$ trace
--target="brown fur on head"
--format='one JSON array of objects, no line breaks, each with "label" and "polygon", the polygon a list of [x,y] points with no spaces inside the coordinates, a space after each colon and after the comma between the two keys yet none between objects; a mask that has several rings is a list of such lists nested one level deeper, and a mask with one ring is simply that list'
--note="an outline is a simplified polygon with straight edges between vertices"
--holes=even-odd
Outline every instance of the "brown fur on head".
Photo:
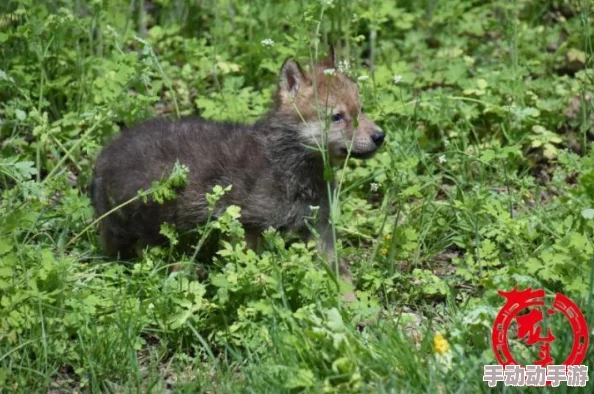
[{"label": "brown fur on head", "polygon": [[382,130],[361,112],[361,105],[358,95],[358,88],[355,82],[335,68],[334,52],[331,47],[329,56],[324,60],[313,67],[310,72],[305,72],[294,59],[288,58],[282,66],[279,86],[276,97],[276,112],[299,123],[300,136],[304,143],[315,148],[327,149],[333,163],[338,163],[350,156],[364,159],[372,156],[382,144],[385,135]]}]

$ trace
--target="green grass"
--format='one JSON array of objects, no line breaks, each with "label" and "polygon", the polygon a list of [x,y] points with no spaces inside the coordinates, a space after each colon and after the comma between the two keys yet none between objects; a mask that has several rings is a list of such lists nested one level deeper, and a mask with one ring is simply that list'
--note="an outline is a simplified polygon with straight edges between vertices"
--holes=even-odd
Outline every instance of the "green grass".
[{"label": "green grass", "polygon": [[[566,294],[577,302],[594,329],[594,154],[590,146],[594,135],[593,7],[590,1],[469,0],[415,1],[297,1],[147,0],[47,1],[13,0],[0,4],[0,392],[271,392],[475,393],[491,391],[482,380],[482,365],[496,363],[489,342],[492,323],[503,301],[496,291],[529,286]],[[97,153],[123,127],[153,116],[199,115],[209,119],[252,122],[267,110],[280,66],[288,55],[309,63],[332,41],[359,84],[366,113],[388,133],[386,146],[368,162],[354,160],[338,172],[340,216],[335,217],[338,253],[352,264],[359,303],[341,303],[339,286],[316,253],[315,243],[290,244],[276,233],[267,233],[264,251],[258,255],[227,243],[214,261],[199,261],[203,274],[197,276],[193,260],[173,248],[152,248],[127,265],[108,260],[100,249],[87,187]],[[553,318],[549,323],[558,337],[553,353],[561,360],[569,347],[568,324]],[[203,228],[241,235],[235,211]],[[515,341],[518,357],[528,364],[535,356]],[[450,344],[442,355],[434,344],[437,332]],[[168,182],[149,192],[168,196]],[[167,237],[176,242],[175,229],[167,228]],[[184,270],[170,273],[172,264],[182,264]],[[592,350],[584,363],[594,368]],[[499,385],[497,392],[517,392]],[[521,392],[548,392],[538,388]]]}]

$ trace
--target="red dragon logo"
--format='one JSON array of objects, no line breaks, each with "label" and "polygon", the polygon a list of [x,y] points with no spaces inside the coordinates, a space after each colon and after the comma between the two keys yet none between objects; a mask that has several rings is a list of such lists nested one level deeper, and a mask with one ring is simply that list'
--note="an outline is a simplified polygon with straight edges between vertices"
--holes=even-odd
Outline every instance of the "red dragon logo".
[{"label": "red dragon logo", "polygon": [[[492,329],[492,347],[498,362],[503,366],[512,365],[520,365],[516,360],[511,352],[508,342],[508,334],[511,324],[515,319],[517,327],[517,337],[529,346],[539,346],[539,358],[532,363],[544,367],[554,363],[550,353],[551,345],[556,339],[549,327],[544,333],[541,324],[543,320],[545,310],[550,316],[558,312],[562,313],[570,324],[573,335],[573,342],[571,350],[568,356],[562,364],[567,366],[581,364],[585,358],[589,342],[587,325],[584,316],[576,304],[570,299],[562,294],[557,293],[551,308],[545,308],[545,293],[544,289],[534,290],[530,288],[520,291],[515,288],[510,292],[501,291],[497,292],[506,299],[506,302],[497,315]],[[529,307],[528,313],[518,316],[520,312]]]}]

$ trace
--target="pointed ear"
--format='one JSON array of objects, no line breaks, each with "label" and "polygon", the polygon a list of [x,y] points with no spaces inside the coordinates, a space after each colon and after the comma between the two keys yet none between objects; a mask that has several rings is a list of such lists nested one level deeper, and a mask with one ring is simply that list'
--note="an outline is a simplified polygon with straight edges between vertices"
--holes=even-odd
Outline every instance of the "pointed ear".
[{"label": "pointed ear", "polygon": [[334,48],[332,44],[328,44],[328,54],[326,58],[322,61],[322,65],[323,65],[328,68],[335,68],[336,62],[336,58]]},{"label": "pointed ear", "polygon": [[280,87],[281,91],[288,93],[293,96],[297,93],[304,79],[303,75],[303,71],[299,65],[293,58],[290,57],[285,60],[281,69],[280,78]]}]

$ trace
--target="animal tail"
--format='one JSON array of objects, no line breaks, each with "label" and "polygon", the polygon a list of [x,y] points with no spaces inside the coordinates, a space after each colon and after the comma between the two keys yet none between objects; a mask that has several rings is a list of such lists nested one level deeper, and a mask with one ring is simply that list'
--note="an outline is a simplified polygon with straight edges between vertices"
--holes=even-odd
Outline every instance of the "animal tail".
[{"label": "animal tail", "polygon": [[[135,238],[121,229],[117,213],[113,212],[99,220],[99,225],[101,246],[108,254],[115,257],[127,258],[136,254],[132,248]],[[100,218],[112,209],[109,199],[109,194],[105,187],[102,178],[95,174],[89,186],[91,198],[95,211],[96,219]]]},{"label": "animal tail", "polygon": [[[94,206],[95,214],[95,219],[99,218],[109,211],[109,203],[102,183],[102,179],[94,174],[90,183],[89,188],[92,204]],[[102,246],[103,248],[107,249],[108,240],[107,227],[104,217],[99,223],[100,235]]]}]

